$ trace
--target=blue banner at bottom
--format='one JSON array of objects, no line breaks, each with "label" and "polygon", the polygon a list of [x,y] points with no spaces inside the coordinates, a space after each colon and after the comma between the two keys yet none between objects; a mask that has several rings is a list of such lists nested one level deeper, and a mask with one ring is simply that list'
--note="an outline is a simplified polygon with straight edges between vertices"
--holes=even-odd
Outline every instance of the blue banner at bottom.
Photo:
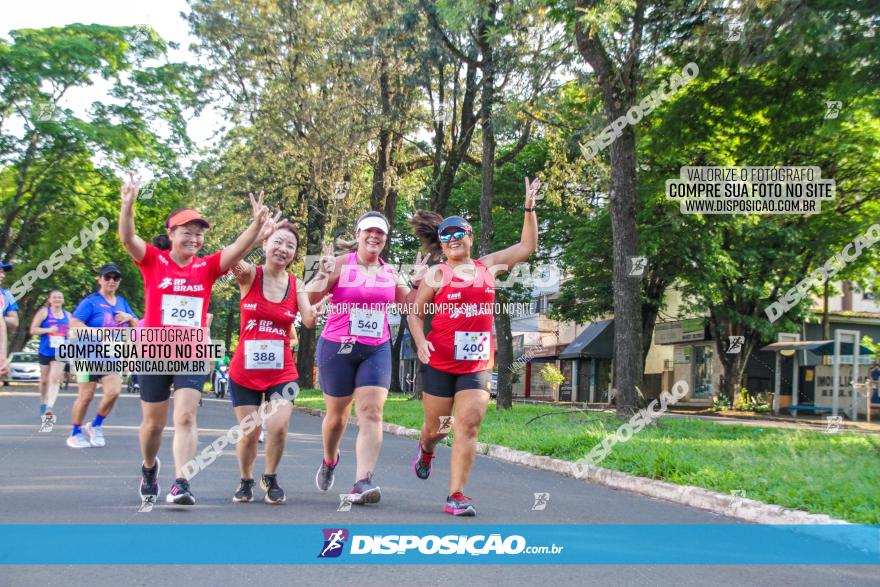
[{"label": "blue banner at bottom", "polygon": [[159,564],[287,565],[291,564],[503,564],[800,565],[880,565],[880,527],[857,525],[783,526],[724,524],[708,525],[224,525],[26,525],[0,524],[0,564],[42,565],[51,564]]}]

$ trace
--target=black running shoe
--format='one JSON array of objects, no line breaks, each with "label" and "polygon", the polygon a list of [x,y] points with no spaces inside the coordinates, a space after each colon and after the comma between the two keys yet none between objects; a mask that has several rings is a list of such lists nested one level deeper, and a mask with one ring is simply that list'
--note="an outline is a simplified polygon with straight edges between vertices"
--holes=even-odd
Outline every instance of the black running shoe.
[{"label": "black running shoe", "polygon": [[283,504],[286,500],[286,496],[283,490],[277,483],[277,475],[275,474],[268,475],[264,474],[261,479],[260,486],[266,493],[264,500],[269,504]]},{"label": "black running shoe", "polygon": [[166,502],[181,505],[195,505],[195,499],[190,490],[189,482],[183,478],[177,478],[172,486],[171,490],[166,497]]},{"label": "black running shoe", "polygon": [[139,492],[142,501],[150,500],[155,501],[160,492],[160,487],[158,482],[160,466],[160,461],[156,457],[154,466],[150,469],[146,468],[142,463],[142,477]]},{"label": "black running shoe", "polygon": [[238,489],[235,493],[232,499],[234,503],[248,503],[253,501],[253,488],[255,484],[254,479],[246,479],[242,478]]},{"label": "black running shoe", "polygon": [[352,499],[351,500],[352,503],[361,505],[378,503],[381,498],[380,488],[372,484],[372,474],[369,474],[367,477],[356,482],[351,492]]},{"label": "black running shoe", "polygon": [[335,476],[334,472],[339,463],[340,456],[338,452],[335,463],[331,464],[322,458],[322,465],[318,470],[315,479],[317,488],[321,491],[327,491],[332,488],[335,480]]}]

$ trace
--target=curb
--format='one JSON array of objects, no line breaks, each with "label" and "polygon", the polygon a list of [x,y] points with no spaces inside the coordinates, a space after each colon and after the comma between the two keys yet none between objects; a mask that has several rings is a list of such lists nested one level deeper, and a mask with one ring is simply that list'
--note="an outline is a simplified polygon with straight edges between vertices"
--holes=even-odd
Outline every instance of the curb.
[{"label": "curb", "polygon": [[[877,548],[877,535],[867,533],[862,539],[838,540],[810,527],[830,525],[853,525],[852,523],[823,514],[815,514],[800,510],[794,510],[734,495],[728,495],[693,486],[679,485],[594,466],[574,467],[575,463],[545,456],[536,455],[502,446],[478,442],[476,447],[477,453],[509,463],[551,472],[583,481],[692,507],[742,521],[766,525],[793,525],[802,526],[796,531],[843,543],[873,553]],[[421,431],[389,423],[383,421],[382,428],[385,433],[411,438],[418,438]],[[314,416],[324,416],[324,410],[296,406],[295,410]],[[357,417],[352,415],[350,422],[357,424]]]}]

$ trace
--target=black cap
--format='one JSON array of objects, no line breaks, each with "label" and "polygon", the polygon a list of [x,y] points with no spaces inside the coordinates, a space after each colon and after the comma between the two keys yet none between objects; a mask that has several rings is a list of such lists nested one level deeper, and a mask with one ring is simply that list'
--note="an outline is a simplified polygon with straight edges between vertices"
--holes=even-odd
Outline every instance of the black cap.
[{"label": "black cap", "polygon": [[103,276],[110,273],[116,273],[122,275],[121,271],[117,265],[113,263],[107,263],[101,267],[98,271],[99,275]]},{"label": "black cap", "polygon": [[4,271],[8,271],[12,270],[13,266],[10,264],[5,262],[1,262],[3,263],[0,263],[0,268]]},{"label": "black cap", "polygon": [[438,234],[442,234],[446,230],[450,228],[461,228],[467,231],[471,231],[472,229],[471,225],[466,220],[459,216],[451,216],[444,219],[438,227]]}]

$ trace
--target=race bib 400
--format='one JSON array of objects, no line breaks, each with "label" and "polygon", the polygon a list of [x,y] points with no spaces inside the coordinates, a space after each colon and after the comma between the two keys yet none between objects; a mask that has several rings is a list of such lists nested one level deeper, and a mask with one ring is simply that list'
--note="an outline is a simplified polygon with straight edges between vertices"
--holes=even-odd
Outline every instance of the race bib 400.
[{"label": "race bib 400", "polygon": [[455,334],[455,360],[481,361],[489,359],[490,349],[490,332],[463,332],[457,331]]}]

